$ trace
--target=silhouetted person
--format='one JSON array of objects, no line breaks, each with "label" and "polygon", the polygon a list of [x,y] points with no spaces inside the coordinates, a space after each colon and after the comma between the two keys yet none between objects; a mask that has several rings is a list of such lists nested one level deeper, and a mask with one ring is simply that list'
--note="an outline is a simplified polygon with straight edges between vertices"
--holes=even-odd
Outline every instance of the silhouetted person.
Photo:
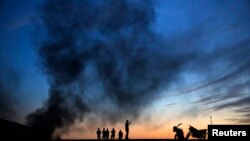
[{"label": "silhouetted person", "polygon": [[125,127],[126,135],[125,139],[128,140],[129,130],[129,126],[131,123],[131,121],[126,120]]},{"label": "silhouetted person", "polygon": [[120,130],[118,134],[118,140],[122,140],[123,136],[123,134],[121,130]]},{"label": "silhouetted person", "polygon": [[114,140],[115,136],[115,129],[113,128],[111,132],[111,140]]},{"label": "silhouetted person", "polygon": [[107,127],[106,134],[106,140],[109,140],[109,131]]},{"label": "silhouetted person", "polygon": [[177,127],[179,126],[174,126],[173,129],[174,132],[176,132],[175,136],[175,140],[182,141],[184,141],[184,134],[182,129],[180,128]]},{"label": "silhouetted person", "polygon": [[102,140],[105,140],[106,138],[106,133],[105,128],[103,128],[102,133]]},{"label": "silhouetted person", "polygon": [[101,132],[99,127],[96,133],[97,135],[97,139],[100,140],[101,138]]}]

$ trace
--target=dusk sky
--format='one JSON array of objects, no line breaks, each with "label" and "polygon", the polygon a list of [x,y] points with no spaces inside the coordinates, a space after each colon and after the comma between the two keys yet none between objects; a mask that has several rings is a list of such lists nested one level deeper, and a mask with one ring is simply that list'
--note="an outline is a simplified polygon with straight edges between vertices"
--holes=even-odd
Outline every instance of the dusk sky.
[{"label": "dusk sky", "polygon": [[[171,128],[179,123],[184,123],[181,127],[186,135],[189,124],[199,129],[205,129],[210,122],[211,116],[213,124],[250,124],[250,2],[246,0],[188,0],[122,1],[108,0],[104,1],[98,0],[89,1],[85,0],[62,1],[28,0],[19,1],[15,0],[1,0],[0,6],[0,118],[6,119],[34,127],[39,127],[63,138],[96,138],[96,128],[113,128],[124,131],[124,124],[127,119],[132,121],[130,128],[130,138],[173,138],[174,134]],[[50,125],[43,125],[49,121]]]}]

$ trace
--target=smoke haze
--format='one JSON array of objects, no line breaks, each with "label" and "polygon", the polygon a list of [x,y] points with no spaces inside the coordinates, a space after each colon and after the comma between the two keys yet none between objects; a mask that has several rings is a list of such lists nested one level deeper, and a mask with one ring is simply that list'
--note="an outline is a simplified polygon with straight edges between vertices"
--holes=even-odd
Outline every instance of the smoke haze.
[{"label": "smoke haze", "polygon": [[79,119],[82,120],[88,112],[101,117],[103,121],[113,124],[119,122],[123,122],[127,118],[137,118],[143,108],[151,103],[156,95],[163,89],[166,89],[178,76],[178,72],[186,58],[177,55],[168,47],[162,45],[160,41],[160,37],[151,31],[151,27],[155,17],[154,7],[152,1],[117,1],[113,0],[107,1],[66,1],[48,1],[42,7],[41,14],[42,20],[47,36],[39,45],[37,49],[40,59],[41,68],[47,76],[50,84],[49,98],[44,106],[26,117],[28,125],[48,131],[51,137],[55,129],[69,126]]}]

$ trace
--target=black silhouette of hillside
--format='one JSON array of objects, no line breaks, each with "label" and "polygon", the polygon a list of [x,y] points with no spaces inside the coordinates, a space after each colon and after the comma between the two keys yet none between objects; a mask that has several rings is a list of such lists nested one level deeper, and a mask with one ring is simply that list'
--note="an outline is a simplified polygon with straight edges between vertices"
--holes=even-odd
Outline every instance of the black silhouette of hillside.
[{"label": "black silhouette of hillside", "polygon": [[33,129],[24,125],[17,123],[2,119],[0,119],[0,126],[1,138],[7,140],[40,140],[47,140],[46,135],[42,133],[35,129]]}]

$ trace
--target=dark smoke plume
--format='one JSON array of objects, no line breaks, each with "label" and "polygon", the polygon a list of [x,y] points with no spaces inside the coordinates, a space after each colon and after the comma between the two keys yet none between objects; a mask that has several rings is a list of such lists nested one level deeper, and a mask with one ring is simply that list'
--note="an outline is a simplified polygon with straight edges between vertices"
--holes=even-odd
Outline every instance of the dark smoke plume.
[{"label": "dark smoke plume", "polygon": [[185,59],[173,53],[173,49],[160,44],[161,38],[151,31],[155,16],[153,3],[150,1],[123,1],[113,0],[103,1],[95,0],[83,1],[53,0],[45,3],[42,8],[41,13],[41,18],[44,26],[42,30],[46,35],[41,42],[37,50],[39,57],[41,68],[47,76],[50,86],[49,97],[43,107],[27,116],[27,124],[31,126],[48,132],[50,136],[59,128],[67,127],[72,124],[77,120],[82,120],[89,112],[101,117],[104,122],[112,123],[123,122],[126,117],[134,118],[138,117],[140,112],[143,108],[151,103],[153,98],[162,90],[167,88],[173,80],[177,78],[177,74]]}]

